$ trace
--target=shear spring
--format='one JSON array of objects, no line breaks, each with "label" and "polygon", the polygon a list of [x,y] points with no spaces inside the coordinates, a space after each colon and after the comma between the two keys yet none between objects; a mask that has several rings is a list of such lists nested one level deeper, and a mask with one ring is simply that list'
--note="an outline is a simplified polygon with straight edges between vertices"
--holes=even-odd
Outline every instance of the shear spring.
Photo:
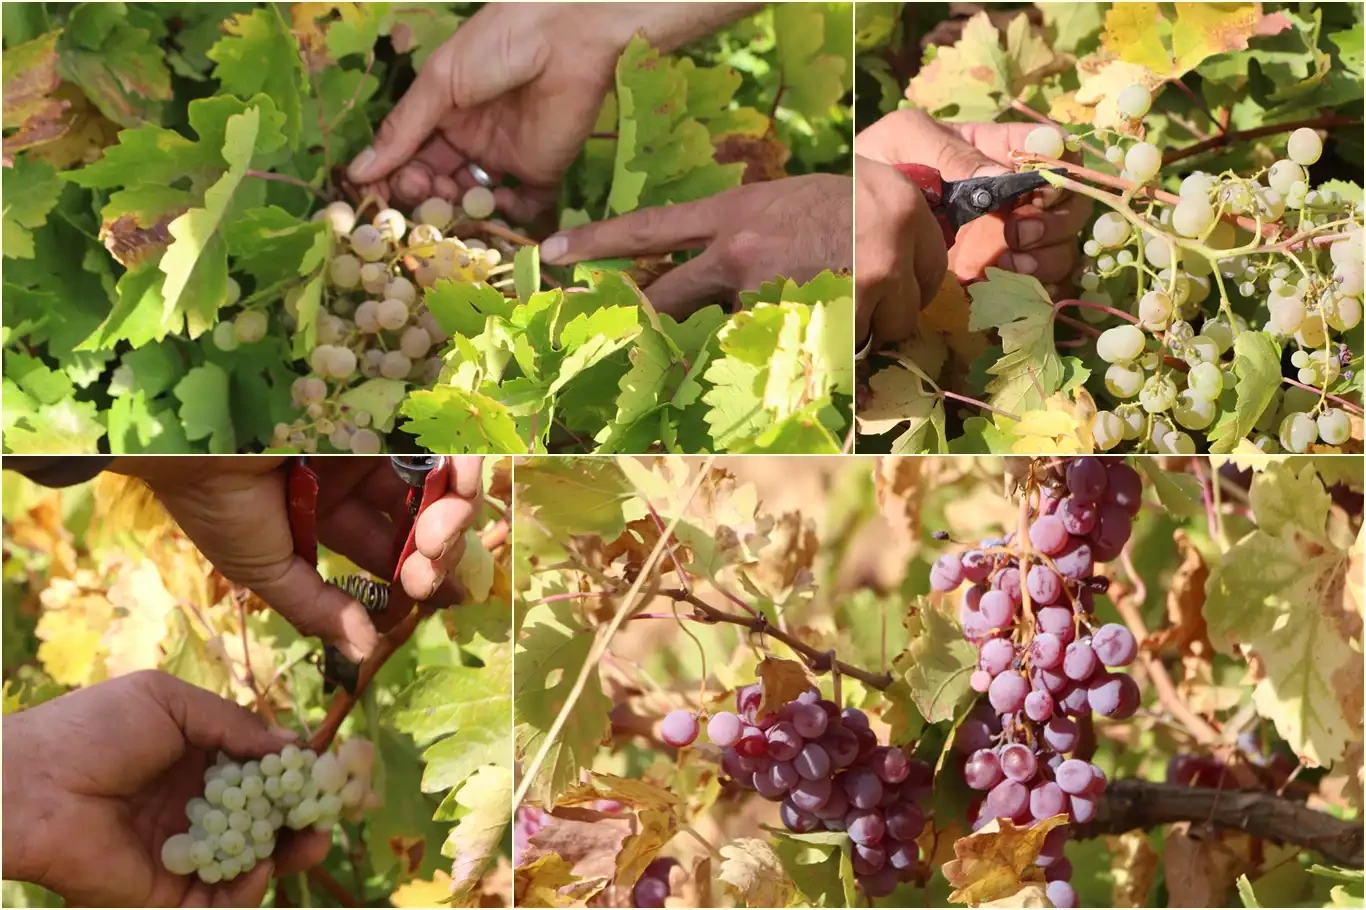
[{"label": "shear spring", "polygon": [[390,586],[363,575],[348,575],[332,579],[330,583],[339,588],[362,604],[370,613],[384,610],[389,603]]}]

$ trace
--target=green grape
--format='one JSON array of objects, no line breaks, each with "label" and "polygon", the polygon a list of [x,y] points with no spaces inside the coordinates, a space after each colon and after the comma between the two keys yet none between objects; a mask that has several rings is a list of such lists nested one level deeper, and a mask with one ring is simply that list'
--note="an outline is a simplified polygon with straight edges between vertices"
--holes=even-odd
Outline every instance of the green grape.
[{"label": "green grape", "polygon": [[1219,356],[1218,345],[1211,339],[1202,335],[1196,335],[1189,340],[1184,348],[1185,354],[1184,358],[1188,365],[1193,366],[1204,363],[1211,363],[1217,360]]},{"label": "green grape", "polygon": [[1117,98],[1117,107],[1119,115],[1127,120],[1138,120],[1145,116],[1151,108],[1152,100],[1152,94],[1146,87],[1140,84],[1135,84],[1127,87],[1120,92]]},{"label": "green grape", "polygon": [[1336,408],[1327,408],[1317,417],[1316,422],[1318,434],[1324,443],[1331,445],[1341,445],[1347,442],[1351,433],[1351,425],[1349,416],[1344,410]]},{"label": "green grape", "polygon": [[1279,430],[1279,442],[1282,448],[1289,452],[1296,454],[1306,453],[1317,438],[1318,428],[1315,420],[1304,412],[1288,414],[1281,423]]},{"label": "green grape", "polygon": [[1302,127],[1294,131],[1290,136],[1287,142],[1287,155],[1295,163],[1306,167],[1317,162],[1322,152],[1323,144],[1321,138],[1313,129]]},{"label": "green grape", "polygon": [[1137,314],[1144,327],[1153,330],[1160,330],[1166,327],[1170,319],[1173,309],[1172,302],[1169,296],[1159,291],[1148,291],[1139,301]]},{"label": "green grape", "polygon": [[1212,362],[1202,362],[1192,367],[1187,377],[1187,387],[1196,395],[1211,401],[1217,400],[1223,390],[1223,372]]},{"label": "green grape", "polygon": [[1145,142],[1137,142],[1126,151],[1124,162],[1126,168],[1141,183],[1145,183],[1158,173],[1160,169],[1162,156],[1159,150],[1152,144]]},{"label": "green grape", "polygon": [[1065,145],[1064,135],[1055,128],[1048,126],[1040,126],[1032,130],[1026,137],[1024,145],[1025,151],[1037,156],[1056,159],[1062,156]]},{"label": "green grape", "polygon": [[1178,394],[1176,385],[1170,377],[1165,375],[1154,375],[1145,382],[1139,393],[1139,404],[1150,414],[1160,413],[1171,409],[1175,402]]},{"label": "green grape", "polygon": [[1202,430],[1211,425],[1215,418],[1217,409],[1214,401],[1200,396],[1188,388],[1179,394],[1172,408],[1174,418],[1180,426],[1193,430]]},{"label": "green grape", "polygon": [[1119,418],[1123,425],[1123,437],[1127,442],[1137,439],[1142,435],[1145,424],[1145,414],[1137,404],[1130,403],[1120,405],[1114,409],[1115,416]]},{"label": "green grape", "polygon": [[1159,451],[1166,454],[1185,455],[1195,454],[1196,447],[1192,437],[1185,433],[1178,431],[1173,431],[1163,435],[1159,444]]},{"label": "green grape", "polygon": [[1143,386],[1144,374],[1142,370],[1125,363],[1114,363],[1107,368],[1104,379],[1106,389],[1112,395],[1119,399],[1133,398]]},{"label": "green grape", "polygon": [[1121,165],[1124,159],[1124,151],[1122,147],[1116,145],[1112,145],[1105,148],[1105,158],[1111,164],[1117,166]]},{"label": "green grape", "polygon": [[1092,234],[1094,240],[1102,249],[1113,249],[1124,245],[1130,235],[1131,227],[1129,223],[1123,216],[1113,212],[1108,212],[1101,215],[1093,225]]},{"label": "green grape", "polygon": [[1122,420],[1114,413],[1102,410],[1097,413],[1092,425],[1092,434],[1097,448],[1104,452],[1112,449],[1122,441],[1124,433],[1124,425]]},{"label": "green grape", "polygon": [[[496,207],[494,193],[488,188],[481,186],[474,186],[467,190],[462,197],[461,204],[466,215],[471,219],[480,220],[486,219],[493,214]],[[1059,156],[1062,151],[1059,147]]]},{"label": "green grape", "polygon": [[1303,368],[1308,366],[1310,362],[1309,353],[1301,349],[1296,351],[1292,354],[1290,359],[1293,366],[1297,368]]},{"label": "green grape", "polygon": [[1144,337],[1142,331],[1136,326],[1126,324],[1106,330],[1098,338],[1096,344],[1096,353],[1103,360],[1109,363],[1121,363],[1133,361],[1142,351],[1144,346]]}]

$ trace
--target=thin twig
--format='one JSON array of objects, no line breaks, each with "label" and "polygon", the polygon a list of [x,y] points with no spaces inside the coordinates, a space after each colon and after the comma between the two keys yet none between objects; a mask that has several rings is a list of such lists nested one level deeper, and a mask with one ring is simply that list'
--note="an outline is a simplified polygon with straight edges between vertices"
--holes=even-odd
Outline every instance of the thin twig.
[{"label": "thin twig", "polygon": [[[667,540],[666,545],[667,551],[674,565],[675,570],[685,590],[692,591],[692,584],[690,576],[681,563],[674,549],[672,540]],[[661,535],[665,534],[665,527],[659,514],[652,504],[647,499],[645,503]]]},{"label": "thin twig", "polygon": [[[1185,84],[1183,80],[1178,78],[1171,83],[1190,98],[1222,134],[1227,130],[1214,115],[1202,97]],[[1173,115],[1167,114],[1170,118],[1175,119]]]},{"label": "thin twig", "polygon": [[326,202],[328,197],[324,191],[299,178],[289,175],[253,169],[246,170],[246,176],[264,180],[279,182],[295,186],[308,191]]},{"label": "thin twig", "polygon": [[1284,133],[1307,127],[1313,129],[1355,125],[1361,123],[1361,118],[1356,116],[1329,115],[1320,117],[1264,126],[1248,130],[1236,130],[1226,131],[1210,139],[1167,153],[1163,158],[1163,167],[1192,156],[1229,144],[1243,142],[1262,137]]},{"label": "thin twig", "polygon": [[324,890],[343,907],[359,907],[363,904],[356,898],[329,873],[321,866],[316,866],[307,871],[309,878]]},{"label": "thin twig", "polygon": [[[1015,98],[1010,105],[1011,109],[1039,123],[1057,128],[1062,131],[1061,125],[1051,118],[1044,114],[1034,110],[1027,105]],[[1104,157],[1104,149],[1096,144],[1088,140],[1083,140],[1083,146],[1098,156]]]}]

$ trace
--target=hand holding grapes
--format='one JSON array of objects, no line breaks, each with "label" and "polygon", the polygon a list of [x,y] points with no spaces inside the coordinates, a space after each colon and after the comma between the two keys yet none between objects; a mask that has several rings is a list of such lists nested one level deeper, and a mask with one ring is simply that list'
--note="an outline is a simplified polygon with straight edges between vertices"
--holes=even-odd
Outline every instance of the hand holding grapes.
[{"label": "hand holding grapes", "polygon": [[555,265],[608,257],[656,255],[702,247],[704,252],[660,277],[645,291],[654,308],[680,318],[718,296],[755,288],[778,274],[804,283],[825,269],[846,269],[852,266],[849,231],[851,181],[843,176],[816,174],[746,185],[689,203],[650,208],[558,233],[542,243],[542,259]]},{"label": "hand holding grapes", "polygon": [[[360,661],[372,650],[378,637],[362,605],[339,588],[325,583],[315,568],[295,554],[286,505],[285,484],[281,458],[175,459],[139,458],[116,461],[114,470],[143,477],[194,543],[225,576],[257,593],[302,633],[317,636],[339,648],[350,660]],[[319,476],[317,519],[320,541],[374,574],[387,578],[393,556],[393,526],[388,516],[404,513],[407,488],[385,459],[337,458],[314,458],[310,464]],[[422,514],[415,526],[417,549],[402,566],[400,577],[406,592],[416,600],[455,594],[446,585],[446,573],[459,562],[464,550],[464,534],[480,513],[481,456],[455,457],[448,491]]]},{"label": "hand holding grapes", "polygon": [[[1033,276],[1046,285],[1066,282],[1080,260],[1077,239],[1090,215],[1091,201],[1071,196],[1050,200],[1058,194],[1046,191],[1038,195],[1037,202],[977,218],[960,230],[949,254],[949,267],[962,282],[982,278],[987,267],[992,266]],[[938,169],[946,181],[1013,171],[1011,151],[1025,147],[1026,138],[1037,126],[1029,123],[978,123],[940,124],[921,110],[904,110],[890,113],[855,137],[855,152],[862,157],[887,164],[918,163]]]},{"label": "hand holding grapes", "polygon": [[330,836],[310,830],[292,833],[272,855],[235,880],[212,886],[164,870],[160,857],[162,842],[186,828],[185,803],[204,789],[203,773],[218,749],[242,757],[256,757],[275,752],[294,739],[293,734],[269,730],[246,709],[159,671],[142,671],[101,683],[4,718],[4,862],[6,877],[35,882],[58,893],[71,904],[162,906],[256,906],[262,901],[271,875],[303,870],[321,862],[330,847]]}]

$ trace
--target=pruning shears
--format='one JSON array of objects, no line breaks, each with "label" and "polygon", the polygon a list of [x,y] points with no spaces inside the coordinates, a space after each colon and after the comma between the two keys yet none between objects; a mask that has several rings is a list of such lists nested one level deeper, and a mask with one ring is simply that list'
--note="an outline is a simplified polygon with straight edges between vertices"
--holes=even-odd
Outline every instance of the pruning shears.
[{"label": "pruning shears", "polygon": [[[383,634],[395,627],[413,609],[414,601],[404,590],[398,573],[404,562],[416,549],[415,528],[418,517],[442,496],[447,487],[450,462],[443,456],[391,456],[391,467],[408,487],[404,511],[394,517],[393,561],[388,584],[365,576],[351,575],[330,579],[329,583],[341,588],[365,606],[377,631]],[[318,561],[318,547],[316,522],[319,482],[305,455],[291,459],[287,477],[287,506],[295,553],[316,568]],[[329,644],[324,650],[324,685],[329,692],[338,685],[353,693],[359,667]]]},{"label": "pruning shears", "polygon": [[[929,203],[943,235],[946,247],[952,247],[958,230],[971,221],[986,214],[1012,207],[1022,196],[1049,185],[1038,170],[964,179],[955,181],[945,181],[938,169],[918,164],[896,164],[896,169],[919,187]],[[1053,173],[1066,174],[1063,169],[1054,169]]]}]

